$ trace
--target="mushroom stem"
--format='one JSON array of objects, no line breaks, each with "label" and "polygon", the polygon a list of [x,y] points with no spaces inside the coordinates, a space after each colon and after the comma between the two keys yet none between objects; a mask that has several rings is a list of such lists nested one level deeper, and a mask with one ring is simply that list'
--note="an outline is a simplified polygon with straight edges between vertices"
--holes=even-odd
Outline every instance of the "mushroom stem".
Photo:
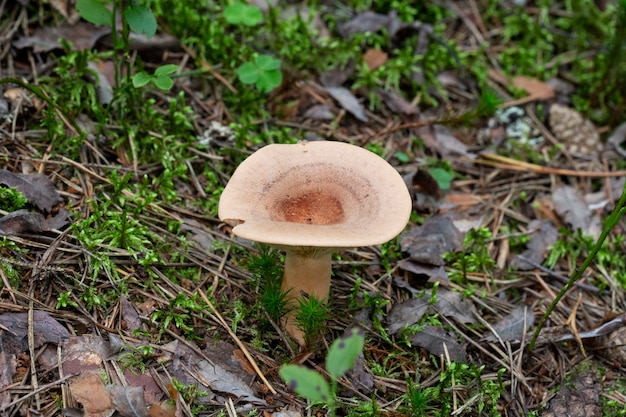
[{"label": "mushroom stem", "polygon": [[310,248],[302,249],[286,250],[284,270],[284,275],[281,288],[283,292],[288,292],[287,296],[288,302],[287,307],[291,310],[285,317],[284,326],[285,330],[301,345],[305,343],[303,331],[298,328],[295,318],[297,312],[298,302],[304,295],[313,296],[321,300],[327,300],[330,292],[331,264],[332,250],[325,248]]}]

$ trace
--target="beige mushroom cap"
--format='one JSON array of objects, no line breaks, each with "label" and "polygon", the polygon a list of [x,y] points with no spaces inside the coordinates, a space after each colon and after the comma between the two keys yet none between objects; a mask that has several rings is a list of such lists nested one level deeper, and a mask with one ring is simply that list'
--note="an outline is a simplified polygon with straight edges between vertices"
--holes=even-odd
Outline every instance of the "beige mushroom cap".
[{"label": "beige mushroom cap", "polygon": [[390,164],[375,154],[360,147],[340,142],[321,141],[292,144],[275,144],[265,146],[246,159],[235,171],[221,196],[219,204],[219,216],[221,220],[233,226],[233,233],[242,238],[275,245],[288,246],[329,247],[333,248],[367,246],[387,242],[401,232],[407,223],[412,209],[412,202],[407,188],[401,176]]}]

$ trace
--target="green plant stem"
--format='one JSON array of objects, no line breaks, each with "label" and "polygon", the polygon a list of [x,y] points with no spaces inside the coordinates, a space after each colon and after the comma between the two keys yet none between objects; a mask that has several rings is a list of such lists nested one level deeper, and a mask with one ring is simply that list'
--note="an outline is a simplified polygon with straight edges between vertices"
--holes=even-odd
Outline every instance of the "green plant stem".
[{"label": "green plant stem", "polygon": [[329,411],[330,417],[336,417],[336,408],[337,386],[337,381],[335,378],[331,378],[331,395],[328,404]]},{"label": "green plant stem", "polygon": [[529,345],[529,350],[533,350],[537,338],[543,326],[554,309],[561,299],[578,280],[580,280],[584,272],[594,259],[609,234],[626,213],[626,183],[620,198],[614,210],[604,223],[602,233],[579,269],[578,268],[550,305],[538,324]]}]

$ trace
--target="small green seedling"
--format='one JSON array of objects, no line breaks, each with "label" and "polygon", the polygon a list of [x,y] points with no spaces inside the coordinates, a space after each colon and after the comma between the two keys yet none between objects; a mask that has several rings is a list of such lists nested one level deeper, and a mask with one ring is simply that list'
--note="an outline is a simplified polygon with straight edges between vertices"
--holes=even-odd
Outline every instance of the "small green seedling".
[{"label": "small green seedling", "polygon": [[[131,30],[139,34],[144,34],[149,38],[156,34],[157,22],[150,8],[146,6],[141,5],[136,2],[130,2],[128,6],[124,10],[124,17]],[[79,0],[76,4],[76,8],[80,16],[91,23],[109,26],[113,25],[112,11],[105,6],[106,1],[96,0]]]},{"label": "small green seedling", "polygon": [[445,191],[450,189],[452,179],[454,178],[454,175],[448,171],[442,168],[434,168],[427,171],[438,184],[440,189]]},{"label": "small green seedling", "polygon": [[224,10],[224,17],[229,24],[242,24],[246,26],[251,27],[258,25],[263,21],[263,16],[261,11],[257,6],[253,6],[238,2],[227,6]]},{"label": "small green seedling", "polygon": [[315,403],[322,403],[326,404],[330,412],[331,417],[335,417],[337,381],[353,366],[364,345],[364,339],[363,330],[354,328],[350,336],[339,338],[332,344],[326,357],[325,367],[331,379],[330,385],[321,374],[315,371],[299,365],[284,365],[279,372],[284,381],[298,394]]},{"label": "small green seedling", "polygon": [[176,65],[168,64],[156,68],[153,75],[146,73],[144,70],[133,75],[132,80],[133,86],[136,88],[140,88],[151,82],[158,88],[165,91],[169,90],[173,85],[173,80],[171,74],[175,73],[180,68]]},{"label": "small green seedling", "polygon": [[247,62],[241,65],[236,71],[239,80],[245,84],[253,84],[262,92],[270,92],[281,84],[283,76],[280,70],[281,61],[269,55],[257,55],[252,62]]}]

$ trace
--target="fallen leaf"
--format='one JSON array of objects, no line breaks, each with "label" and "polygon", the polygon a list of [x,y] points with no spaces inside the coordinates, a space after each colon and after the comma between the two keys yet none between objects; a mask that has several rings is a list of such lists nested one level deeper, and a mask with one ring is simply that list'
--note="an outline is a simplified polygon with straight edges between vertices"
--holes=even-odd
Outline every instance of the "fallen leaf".
[{"label": "fallen leaf", "polygon": [[24,233],[37,233],[49,231],[53,229],[59,229],[63,227],[68,223],[68,219],[70,215],[66,209],[60,209],[56,216],[51,216],[46,219],[42,214],[22,209],[8,214],[0,219],[0,235],[16,235]]},{"label": "fallen leaf", "polygon": [[376,13],[367,10],[366,12],[360,13],[350,20],[339,26],[339,32],[342,37],[349,37],[355,34],[369,32],[378,32],[389,23],[389,16]]},{"label": "fallen leaf", "polygon": [[413,325],[423,317],[429,307],[427,295],[420,298],[412,298],[403,302],[394,305],[388,314],[387,319],[387,329],[390,335],[396,334],[405,327]]},{"label": "fallen leaf", "polygon": [[536,99],[542,100],[549,99],[554,97],[554,89],[550,85],[539,80],[534,78],[523,76],[517,76],[513,78],[512,82],[515,87],[523,89],[528,94]]},{"label": "fallen leaf", "polygon": [[505,341],[520,341],[526,331],[531,328],[534,322],[534,313],[532,308],[521,306],[511,311],[508,315],[499,320],[496,324],[492,325],[492,329],[498,336],[490,334],[482,340],[485,340],[494,342],[498,340]]},{"label": "fallen leaf", "polygon": [[123,329],[129,332],[133,332],[141,327],[141,319],[134,306],[126,297],[122,297],[120,300],[122,323]]},{"label": "fallen leaf", "polygon": [[230,394],[238,398],[243,401],[266,405],[265,400],[256,397],[249,384],[234,374],[229,372],[217,363],[211,363],[205,360],[199,360],[194,365],[193,370],[205,381],[212,390]]},{"label": "fallen leaf", "polygon": [[[28,313],[16,313],[8,312],[0,314],[0,325],[4,327],[0,329],[0,351],[17,354],[28,350]],[[38,348],[47,343],[59,344],[70,337],[69,331],[45,311],[35,310],[33,314],[34,347]]]},{"label": "fallen leaf", "polygon": [[[0,351],[0,387],[7,387],[13,383],[13,377],[15,373],[17,364],[15,355],[4,351]],[[4,410],[11,401],[11,391],[2,389],[0,392],[0,410]]]},{"label": "fallen leaf", "polygon": [[439,288],[436,294],[437,300],[433,307],[440,315],[450,318],[452,318],[458,322],[467,324],[470,323],[476,323],[476,319],[477,311],[473,303],[466,299],[459,293],[448,290],[443,288]]},{"label": "fallen leaf", "polygon": [[391,91],[384,90],[384,89],[377,88],[373,90],[384,102],[387,107],[393,112],[407,116],[416,115],[419,113],[419,109],[412,104],[398,93]]},{"label": "fallen leaf", "polygon": [[564,221],[570,225],[573,230],[581,229],[584,234],[592,236],[595,238],[599,237],[601,230],[601,223],[597,216],[592,216],[592,212],[587,205],[582,194],[576,188],[569,186],[561,186],[552,192],[552,199],[554,208],[557,213]]},{"label": "fallen leaf", "polygon": [[32,174],[15,174],[4,169],[0,169],[0,184],[10,187],[14,187],[23,194],[26,199],[42,211],[50,212],[52,208],[59,203],[63,202],[63,198],[57,192],[51,180],[46,175]]},{"label": "fallen leaf", "polygon": [[451,130],[442,125],[434,125],[432,128],[434,132],[436,142],[438,146],[438,151],[445,157],[450,157],[456,155],[464,156],[472,159],[476,158],[476,155],[468,151],[466,145],[454,136]]},{"label": "fallen leaf", "polygon": [[145,417],[149,416],[147,405],[143,395],[144,389],[140,386],[107,386],[106,388],[116,411],[124,417]]},{"label": "fallen leaf", "polygon": [[615,129],[608,138],[606,144],[612,146],[615,151],[619,153],[622,157],[626,157],[626,150],[623,146],[626,141],[626,122],[624,122]]},{"label": "fallen leaf", "polygon": [[537,264],[541,264],[544,260],[551,246],[555,243],[559,236],[558,231],[551,221],[545,220],[533,220],[528,226],[531,236],[527,244],[527,249],[519,255],[523,258],[517,257],[510,262],[512,267],[519,270],[525,271],[534,269],[533,265],[523,259],[527,259]]},{"label": "fallen leaf", "polygon": [[73,5],[69,0],[49,0],[50,5],[60,14],[64,17],[69,24],[74,25],[79,21],[80,17],[79,13]]},{"label": "fallen leaf", "polygon": [[20,37],[13,42],[13,46],[18,49],[33,48],[33,52],[36,54],[47,52],[57,49],[63,49],[59,39],[63,39],[68,41],[73,45],[73,49],[78,51],[89,50],[93,48],[98,40],[111,31],[110,27],[102,26],[98,27],[88,22],[82,21],[72,26],[46,26],[35,29],[32,35]]},{"label": "fallen leaf", "polygon": [[332,120],[336,117],[331,110],[330,107],[324,104],[317,104],[319,105],[314,105],[307,109],[303,116],[305,118],[316,120],[327,121]]},{"label": "fallen leaf", "polygon": [[8,214],[0,218],[0,235],[16,235],[24,233],[37,233],[49,230],[46,225],[45,217],[40,213],[22,209]]},{"label": "fallen leaf", "polygon": [[408,231],[404,232],[400,235],[400,242],[402,251],[409,254],[411,260],[428,265],[444,265],[443,254],[459,250],[462,246],[463,236],[455,226],[452,220],[446,215],[438,214],[426,220],[421,226],[412,226]]},{"label": "fallen leaf", "polygon": [[388,58],[388,54],[385,52],[375,48],[370,48],[365,52],[363,56],[363,60],[366,64],[370,70],[374,70],[385,64]]},{"label": "fallen leaf", "polygon": [[432,326],[426,326],[424,330],[410,336],[409,340],[413,346],[418,346],[426,349],[429,353],[438,357],[446,357],[446,349],[451,361],[460,362],[467,362],[467,357],[464,348],[457,342],[455,337],[440,327]]},{"label": "fallen leaf", "polygon": [[351,91],[346,88],[342,87],[326,87],[326,91],[347,111],[360,121],[367,122],[368,118],[365,114],[365,110],[356,97],[352,93]]},{"label": "fallen leaf", "polygon": [[111,398],[105,387],[100,373],[87,372],[75,377],[71,378],[69,384],[70,391],[75,400],[83,406],[85,417],[107,417],[111,415],[114,410]]},{"label": "fallen leaf", "polygon": [[[411,273],[415,276],[415,280],[420,281],[424,283],[429,282],[437,282],[444,283],[449,281],[447,271],[441,266],[424,265],[410,260],[405,259],[398,262],[397,266],[403,270]],[[414,292],[412,291],[418,292],[407,283],[409,291]],[[403,286],[396,283],[396,285],[402,288],[407,288]]]}]

